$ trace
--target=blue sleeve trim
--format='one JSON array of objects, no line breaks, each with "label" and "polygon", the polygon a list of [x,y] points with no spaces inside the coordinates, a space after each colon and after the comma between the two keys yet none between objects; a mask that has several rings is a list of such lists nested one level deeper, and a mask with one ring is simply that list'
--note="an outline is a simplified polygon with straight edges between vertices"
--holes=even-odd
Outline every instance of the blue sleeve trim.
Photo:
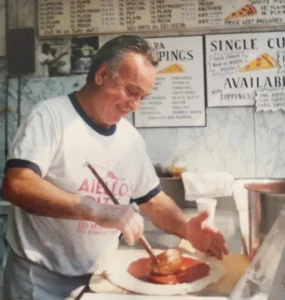
[{"label": "blue sleeve trim", "polygon": [[133,199],[131,199],[130,203],[134,202],[139,205],[142,204],[146,203],[147,202],[155,196],[160,192],[162,191],[162,188],[160,184],[158,186],[149,192],[144,196],[139,198]]},{"label": "blue sleeve trim", "polygon": [[30,161],[21,159],[11,159],[7,161],[5,167],[5,172],[6,172],[8,168],[13,168],[17,167],[24,168],[28,168],[32,170],[40,176],[41,176],[41,171],[38,165]]}]

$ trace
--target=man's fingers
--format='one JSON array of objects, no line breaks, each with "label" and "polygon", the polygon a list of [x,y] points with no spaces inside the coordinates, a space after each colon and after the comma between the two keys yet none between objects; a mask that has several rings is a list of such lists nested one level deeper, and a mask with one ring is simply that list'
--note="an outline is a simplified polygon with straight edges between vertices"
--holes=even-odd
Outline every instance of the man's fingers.
[{"label": "man's fingers", "polygon": [[130,229],[132,228],[127,227],[129,228],[125,228],[123,231],[123,237],[125,241],[128,245],[133,246],[135,241],[132,230]]},{"label": "man's fingers", "polygon": [[222,259],[222,254],[220,248],[217,247],[213,244],[209,251],[208,250],[208,254],[212,255],[213,256],[214,256],[220,260]]},{"label": "man's fingers", "polygon": [[224,254],[228,254],[228,250],[224,243],[221,243],[217,240],[213,240],[213,241],[207,252],[208,254],[216,257],[221,260]]},{"label": "man's fingers", "polygon": [[143,220],[142,220],[141,216],[137,216],[139,217],[135,217],[132,224],[130,225],[132,229],[134,237],[135,240],[139,239],[142,236],[144,228]]},{"label": "man's fingers", "polygon": [[221,243],[225,243],[225,240],[223,236],[220,231],[217,231],[216,236],[216,240],[217,240]]},{"label": "man's fingers", "polygon": [[223,254],[228,254],[229,252],[229,251],[226,245],[224,244],[226,243],[222,243],[218,240],[214,240],[213,242],[213,246],[214,244],[216,248],[217,246]]},{"label": "man's fingers", "polygon": [[141,237],[144,229],[144,222],[142,217],[138,214],[136,212],[132,211],[128,219],[126,221],[125,219],[124,225],[122,229],[123,235],[125,240],[129,245],[133,245],[135,241]]},{"label": "man's fingers", "polygon": [[196,222],[202,223],[204,221],[209,217],[209,211],[205,210],[206,211],[200,212],[198,216],[194,217]]}]

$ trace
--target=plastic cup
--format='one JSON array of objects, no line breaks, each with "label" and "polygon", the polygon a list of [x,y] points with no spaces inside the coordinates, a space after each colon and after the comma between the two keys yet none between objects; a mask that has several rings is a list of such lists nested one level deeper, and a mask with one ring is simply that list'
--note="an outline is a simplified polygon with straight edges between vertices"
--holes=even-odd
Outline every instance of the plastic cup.
[{"label": "plastic cup", "polygon": [[198,212],[201,212],[206,210],[209,211],[209,216],[207,220],[206,218],[206,222],[210,225],[212,225],[214,224],[215,212],[216,208],[217,200],[212,198],[200,198],[196,199],[197,208]]}]

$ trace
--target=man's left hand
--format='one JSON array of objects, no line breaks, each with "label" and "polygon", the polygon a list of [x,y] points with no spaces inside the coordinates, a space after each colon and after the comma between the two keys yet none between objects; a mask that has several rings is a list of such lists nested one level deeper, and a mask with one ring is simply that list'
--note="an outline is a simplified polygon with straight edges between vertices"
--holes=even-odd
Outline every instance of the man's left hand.
[{"label": "man's left hand", "polygon": [[205,211],[196,216],[190,219],[186,226],[186,239],[191,243],[193,247],[203,252],[216,257],[221,260],[224,254],[228,254],[228,250],[225,244],[225,240],[223,236],[220,231],[206,223],[206,220],[209,216],[209,212]]}]

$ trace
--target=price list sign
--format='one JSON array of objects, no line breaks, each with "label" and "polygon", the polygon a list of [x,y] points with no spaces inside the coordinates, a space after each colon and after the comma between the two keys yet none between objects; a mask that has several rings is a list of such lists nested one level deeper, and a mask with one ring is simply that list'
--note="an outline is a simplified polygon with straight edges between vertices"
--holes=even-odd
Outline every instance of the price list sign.
[{"label": "price list sign", "polygon": [[164,31],[204,28],[236,28],[252,26],[273,26],[285,24],[285,9],[284,0],[230,0],[226,1],[222,0],[38,0],[38,16],[39,36],[73,35],[106,33],[127,32]]},{"label": "price list sign", "polygon": [[135,113],[135,127],[186,127],[205,126],[205,95],[203,59],[203,40],[202,36],[195,36],[189,37],[185,36],[184,37],[152,38],[147,40],[154,45],[158,52],[160,64],[157,68],[156,80],[155,85],[150,95],[142,101],[140,107]]}]

